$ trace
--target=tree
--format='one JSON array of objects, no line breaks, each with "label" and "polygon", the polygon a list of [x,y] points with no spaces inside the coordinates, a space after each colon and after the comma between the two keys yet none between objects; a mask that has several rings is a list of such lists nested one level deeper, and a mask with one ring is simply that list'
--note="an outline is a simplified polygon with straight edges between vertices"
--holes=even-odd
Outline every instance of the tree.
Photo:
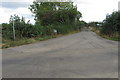
[{"label": "tree", "polygon": [[120,12],[114,12],[111,14],[106,16],[106,18],[103,22],[103,26],[101,32],[102,33],[108,35],[113,35],[117,33],[119,33],[120,35],[120,30],[119,32],[120,26]]},{"label": "tree", "polygon": [[34,1],[32,5],[31,4],[29,8],[33,14],[35,14],[36,27],[37,27],[42,30],[39,30],[43,32],[40,32],[48,35],[52,34],[53,30],[56,29],[58,30],[58,33],[63,33],[67,32],[66,33],[72,30],[75,30],[80,29],[78,23],[79,25],[79,20],[82,15],[78,10],[77,12],[77,6],[73,6],[73,2],[38,2]]},{"label": "tree", "polygon": [[77,7],[75,6],[73,6],[73,2],[36,2],[34,1],[32,5],[31,4],[29,8],[34,15],[35,13],[35,17],[36,23],[40,23],[42,25],[46,25],[58,23],[64,23],[66,24],[75,23],[75,21],[76,17],[78,21],[81,16],[81,13],[77,11]]}]

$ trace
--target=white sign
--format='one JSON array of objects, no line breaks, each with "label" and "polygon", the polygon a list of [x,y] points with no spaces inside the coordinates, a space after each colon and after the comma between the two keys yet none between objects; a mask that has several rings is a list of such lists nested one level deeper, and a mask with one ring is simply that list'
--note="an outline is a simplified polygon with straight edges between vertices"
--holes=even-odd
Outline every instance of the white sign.
[{"label": "white sign", "polygon": [[57,30],[55,29],[52,31],[55,33],[57,33]]}]

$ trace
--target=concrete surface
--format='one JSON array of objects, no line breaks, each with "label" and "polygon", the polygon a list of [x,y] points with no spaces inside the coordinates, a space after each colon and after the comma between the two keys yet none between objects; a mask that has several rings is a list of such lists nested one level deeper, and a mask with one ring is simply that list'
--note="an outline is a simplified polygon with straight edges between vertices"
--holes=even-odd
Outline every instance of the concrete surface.
[{"label": "concrete surface", "polygon": [[93,32],[89,31],[82,31],[82,32],[70,35],[49,40],[31,44],[27,45],[20,46],[12,48],[4,49],[3,50],[2,55],[3,61],[2,70],[3,70],[2,74],[3,78],[117,78],[118,76],[118,44],[117,42],[104,39],[98,36]]}]

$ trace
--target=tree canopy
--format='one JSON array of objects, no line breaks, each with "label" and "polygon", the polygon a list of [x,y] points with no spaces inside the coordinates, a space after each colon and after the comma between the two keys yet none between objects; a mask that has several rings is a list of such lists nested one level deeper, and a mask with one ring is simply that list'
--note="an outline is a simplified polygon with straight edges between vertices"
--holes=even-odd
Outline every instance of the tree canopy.
[{"label": "tree canopy", "polygon": [[35,13],[35,19],[37,24],[37,22],[40,23],[42,25],[57,24],[57,23],[66,24],[74,24],[75,22],[75,20],[79,20],[79,19],[82,15],[78,10],[77,12],[77,7],[75,6],[73,6],[73,2],[33,2],[32,6],[31,4],[29,8],[34,15]]}]

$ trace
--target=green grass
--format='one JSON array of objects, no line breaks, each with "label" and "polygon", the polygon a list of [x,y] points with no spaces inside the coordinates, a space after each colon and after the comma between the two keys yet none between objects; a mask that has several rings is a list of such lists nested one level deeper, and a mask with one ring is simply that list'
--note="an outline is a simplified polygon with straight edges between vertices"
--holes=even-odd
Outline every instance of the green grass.
[{"label": "green grass", "polygon": [[99,30],[93,28],[92,31],[99,35],[100,36],[106,39],[116,41],[120,41],[120,37],[119,39],[118,36],[114,35],[116,36],[110,36],[102,34],[101,34]]},{"label": "green grass", "polygon": [[97,33],[97,34],[106,39],[116,41],[120,41],[120,37],[119,39],[118,36],[110,36],[99,33]]},{"label": "green grass", "polygon": [[120,41],[120,38],[114,36],[110,36],[99,33],[97,33],[97,34],[106,39],[116,41]]},{"label": "green grass", "polygon": [[42,41],[53,38],[53,36],[44,36],[44,37],[30,38],[23,38],[18,40],[12,41],[14,40],[8,40],[4,39],[6,40],[3,39],[3,41],[2,48],[6,48],[18,46],[26,44],[34,43],[40,41]]},{"label": "green grass", "polygon": [[15,40],[16,41],[10,40],[3,40],[2,48],[6,48],[10,47],[19,46],[25,44],[27,44],[32,43],[37,41],[35,39],[31,39],[23,38],[25,39]]},{"label": "green grass", "polygon": [[28,44],[37,42],[46,40],[54,38],[63,36],[76,33],[81,31],[72,31],[72,32],[65,34],[61,34],[55,35],[45,36],[32,38],[25,38],[14,40],[16,41],[6,39],[2,39],[2,48],[6,48],[18,46]]},{"label": "green grass", "polygon": [[109,38],[109,40],[118,41],[120,41],[120,39],[116,38]]}]

